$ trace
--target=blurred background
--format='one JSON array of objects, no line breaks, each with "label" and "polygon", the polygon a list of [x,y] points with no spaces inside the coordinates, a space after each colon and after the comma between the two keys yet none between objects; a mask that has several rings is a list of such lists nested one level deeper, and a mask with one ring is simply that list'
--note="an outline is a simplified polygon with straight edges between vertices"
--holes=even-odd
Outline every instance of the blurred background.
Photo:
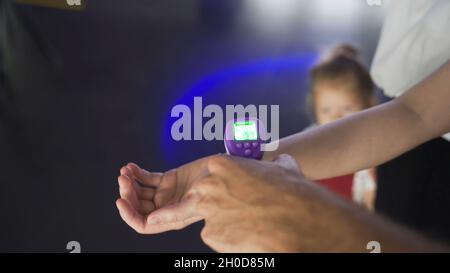
[{"label": "blurred background", "polygon": [[311,123],[305,101],[308,91],[308,71],[325,51],[338,43],[349,42],[360,48],[366,65],[370,65],[377,43],[387,6],[370,6],[362,0],[86,0],[84,10],[76,11],[22,4],[9,0],[0,0],[0,171],[0,252],[67,252],[66,245],[68,241],[80,241],[83,252],[210,252],[209,248],[201,242],[199,234],[203,223],[196,224],[184,230],[151,236],[138,235],[120,220],[115,204],[118,194],[117,178],[121,166],[132,161],[151,171],[164,171],[204,156],[225,151],[221,141],[174,141],[170,138],[171,108],[179,103],[193,105],[193,96],[202,96],[204,104],[280,105],[280,137],[299,132]]}]

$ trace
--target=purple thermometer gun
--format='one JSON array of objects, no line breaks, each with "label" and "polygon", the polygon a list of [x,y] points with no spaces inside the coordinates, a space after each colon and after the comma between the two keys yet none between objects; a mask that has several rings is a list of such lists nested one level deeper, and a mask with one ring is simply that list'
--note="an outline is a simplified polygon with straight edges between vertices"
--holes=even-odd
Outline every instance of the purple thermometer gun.
[{"label": "purple thermometer gun", "polygon": [[225,131],[225,146],[226,150],[229,155],[237,156],[247,158],[251,158],[257,160],[261,160],[264,153],[261,149],[261,147],[265,142],[262,137],[265,135],[265,129],[261,122],[255,118],[244,118],[240,119],[234,119],[229,121],[226,126]]}]

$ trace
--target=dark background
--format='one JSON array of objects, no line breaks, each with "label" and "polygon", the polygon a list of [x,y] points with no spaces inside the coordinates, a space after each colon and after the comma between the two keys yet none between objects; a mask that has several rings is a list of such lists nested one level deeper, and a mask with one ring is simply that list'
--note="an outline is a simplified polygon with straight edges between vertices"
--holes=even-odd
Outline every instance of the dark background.
[{"label": "dark background", "polygon": [[104,0],[86,1],[86,10],[79,12],[15,4],[11,1],[0,0],[0,171],[0,252],[64,252],[68,241],[80,241],[83,252],[204,252],[211,251],[200,241],[201,222],[184,230],[151,236],[138,235],[121,221],[115,206],[118,190],[116,179],[121,166],[132,161],[152,171],[164,171],[203,156],[224,151],[222,142],[193,141],[176,143],[170,139],[170,108],[179,103],[193,105],[193,96],[202,96],[204,104],[253,104],[280,105],[281,137],[300,131],[310,123],[305,100],[308,90],[308,70],[325,50],[340,42],[352,42],[363,51],[362,59],[369,65],[378,40],[385,8],[368,6],[365,1],[353,0]]}]

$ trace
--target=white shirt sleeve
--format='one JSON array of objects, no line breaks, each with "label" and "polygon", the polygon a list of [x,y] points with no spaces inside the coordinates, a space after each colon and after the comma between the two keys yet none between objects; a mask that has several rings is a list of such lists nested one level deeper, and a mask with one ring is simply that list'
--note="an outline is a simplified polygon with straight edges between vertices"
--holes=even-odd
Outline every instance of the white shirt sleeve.
[{"label": "white shirt sleeve", "polygon": [[[384,90],[385,94],[390,97],[397,97],[426,78],[443,65],[450,59],[450,1],[446,0],[395,0],[390,2],[389,9],[371,70],[372,77],[377,85]],[[450,133],[445,136],[450,141]]]}]

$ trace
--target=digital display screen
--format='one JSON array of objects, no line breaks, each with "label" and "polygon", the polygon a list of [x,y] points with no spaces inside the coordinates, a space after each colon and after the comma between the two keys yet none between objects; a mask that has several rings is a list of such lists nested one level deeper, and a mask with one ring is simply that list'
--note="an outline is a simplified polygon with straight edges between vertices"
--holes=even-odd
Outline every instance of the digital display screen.
[{"label": "digital display screen", "polygon": [[256,140],[258,139],[258,135],[257,124],[253,121],[247,121],[243,122],[235,122],[234,125],[234,137],[236,141]]}]

